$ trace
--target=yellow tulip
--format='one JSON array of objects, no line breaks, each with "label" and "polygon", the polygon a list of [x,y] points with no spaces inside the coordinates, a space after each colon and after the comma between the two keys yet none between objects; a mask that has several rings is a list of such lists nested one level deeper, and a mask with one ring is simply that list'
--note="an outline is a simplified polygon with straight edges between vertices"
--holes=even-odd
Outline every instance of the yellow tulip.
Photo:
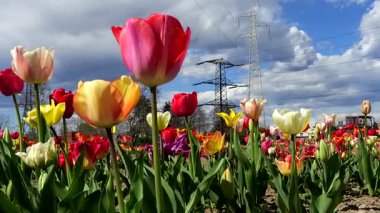
[{"label": "yellow tulip", "polygon": [[[65,103],[60,103],[56,106],[53,100],[50,105],[41,105],[40,108],[41,113],[43,116],[45,120],[47,126],[49,127],[59,122],[62,118],[64,114],[65,110]],[[37,110],[35,107],[34,109],[28,112],[26,117],[23,118],[26,123],[35,128],[37,128],[38,124],[37,123]]]},{"label": "yellow tulip", "polygon": [[139,85],[132,80],[129,76],[121,76],[121,77],[111,82],[100,80],[95,80],[87,82],[78,82],[78,88],[74,96],[73,102],[74,110],[82,120],[92,126],[100,128],[110,128],[124,121],[129,115],[138,102],[140,97],[140,92]]},{"label": "yellow tulip", "polygon": [[44,143],[40,142],[33,145],[27,149],[27,152],[17,152],[16,155],[20,157],[25,164],[32,168],[45,168],[55,162],[56,158],[56,156],[55,143],[53,138],[50,138],[48,142]]},{"label": "yellow tulip", "polygon": [[203,145],[204,153],[208,155],[212,155],[221,150],[222,150],[224,142],[224,139],[225,135],[222,135],[220,131],[216,131],[213,135],[213,137],[211,138],[207,138],[203,141]]},{"label": "yellow tulip", "polygon": [[[163,113],[161,112],[157,112],[157,119],[158,127],[158,131],[160,131],[166,128],[168,125],[171,118],[171,115],[169,111],[167,111]],[[148,113],[146,117],[146,119],[149,125],[152,127],[152,114],[150,113]]]},{"label": "yellow tulip", "polygon": [[311,117],[311,113],[309,109],[300,108],[300,112],[294,111],[288,110],[290,109],[283,109],[281,110],[275,109],[272,115],[274,121],[281,131],[288,134],[297,134],[303,131],[309,122]]},{"label": "yellow tulip", "polygon": [[223,118],[225,122],[228,127],[235,127],[237,123],[239,120],[239,119],[242,115],[242,113],[240,112],[236,114],[234,110],[232,109],[230,109],[230,113],[229,115],[223,112],[216,113],[216,115],[217,115]]}]

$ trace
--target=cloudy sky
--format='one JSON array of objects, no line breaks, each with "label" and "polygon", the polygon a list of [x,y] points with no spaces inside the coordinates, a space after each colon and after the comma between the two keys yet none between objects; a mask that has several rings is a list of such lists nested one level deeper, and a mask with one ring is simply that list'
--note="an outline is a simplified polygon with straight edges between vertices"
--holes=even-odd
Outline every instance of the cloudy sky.
[{"label": "cloudy sky", "polygon": [[[146,0],[132,1],[123,0],[103,1],[84,0],[50,1],[10,1],[0,0],[2,11],[0,15],[0,70],[10,66],[11,62],[10,50],[18,44],[30,49],[42,46],[53,47],[56,53],[54,74],[49,84],[50,89],[61,87],[75,91],[78,81],[83,80],[101,79],[110,80],[129,73],[123,63],[118,46],[110,29],[113,25],[123,25],[129,17],[146,17],[155,12],[166,13],[177,17],[185,27],[191,27],[192,37],[188,54],[181,71],[175,80],[160,87],[160,103],[171,99],[172,93],[197,91],[200,104],[214,99],[213,85],[193,86],[197,82],[213,79],[215,70],[212,64],[196,65],[200,61],[223,58],[237,64],[248,64],[248,40],[241,36],[247,34],[249,22],[245,15],[251,9],[256,10],[258,25],[258,41],[262,78],[262,94],[268,100],[265,115],[267,123],[271,123],[271,114],[274,108],[290,108],[295,110],[301,107],[311,108],[314,121],[320,120],[322,113],[337,113],[341,115],[359,113],[361,101],[366,98],[372,101],[374,115],[380,120],[380,30],[380,1],[359,0],[186,0],[150,1]],[[240,85],[248,84],[248,66],[227,69],[227,78]],[[235,103],[248,96],[247,88],[228,89],[228,98]],[[0,114],[14,115],[10,98],[0,97]],[[253,82],[251,94],[255,97],[261,96],[260,84],[257,78]]]}]

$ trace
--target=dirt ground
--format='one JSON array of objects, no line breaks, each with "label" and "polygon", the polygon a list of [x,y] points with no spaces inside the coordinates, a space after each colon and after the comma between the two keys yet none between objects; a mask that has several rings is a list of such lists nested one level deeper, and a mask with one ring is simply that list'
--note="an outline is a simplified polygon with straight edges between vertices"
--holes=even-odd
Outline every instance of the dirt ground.
[{"label": "dirt ground", "polygon": [[[351,183],[345,188],[344,193],[343,201],[338,206],[336,210],[340,213],[368,213],[366,212],[375,213],[380,213],[380,197],[373,197],[366,195],[360,195],[360,190],[358,184]],[[275,192],[272,188],[268,188],[264,199],[266,204],[264,204],[267,208],[266,212],[272,213],[276,212],[277,208],[275,204]]]}]

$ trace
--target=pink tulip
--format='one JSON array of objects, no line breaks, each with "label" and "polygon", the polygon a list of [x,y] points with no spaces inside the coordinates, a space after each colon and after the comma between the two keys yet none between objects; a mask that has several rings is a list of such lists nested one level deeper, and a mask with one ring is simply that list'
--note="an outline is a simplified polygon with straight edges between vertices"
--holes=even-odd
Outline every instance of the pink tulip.
[{"label": "pink tulip", "polygon": [[123,27],[113,25],[112,30],[115,37],[120,46],[121,54],[126,65],[139,82],[147,86],[152,87],[167,83],[176,77],[183,63],[190,42],[191,32],[188,27],[185,33],[180,23],[176,18],[172,16],[160,14],[153,14],[146,19],[138,18],[130,18]]},{"label": "pink tulip", "polygon": [[12,64],[12,68],[19,77],[26,82],[32,84],[40,84],[45,83],[51,78],[53,71],[54,50],[43,48],[45,47],[35,49],[31,51],[24,50],[20,45],[11,50],[11,54],[13,58]]}]

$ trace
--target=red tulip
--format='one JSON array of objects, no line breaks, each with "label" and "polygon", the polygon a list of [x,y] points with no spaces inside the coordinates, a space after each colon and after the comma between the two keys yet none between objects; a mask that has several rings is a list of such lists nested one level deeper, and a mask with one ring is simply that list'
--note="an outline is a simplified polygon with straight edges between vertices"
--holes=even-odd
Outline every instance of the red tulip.
[{"label": "red tulip", "polygon": [[173,143],[175,140],[177,136],[177,129],[175,127],[171,126],[161,131],[161,133],[162,141],[166,143]]},{"label": "red tulip", "polygon": [[367,135],[370,136],[376,136],[377,134],[376,130],[373,128],[369,129],[368,130]]},{"label": "red tulip", "polygon": [[73,105],[73,93],[70,91],[65,92],[65,89],[61,88],[57,88],[59,89],[54,90],[52,94],[49,95],[49,99],[54,101],[56,103],[54,104],[65,103],[65,111],[63,117],[66,118],[70,118],[73,114],[74,110]]},{"label": "red tulip", "polygon": [[147,86],[152,87],[167,83],[176,77],[183,63],[190,42],[191,32],[188,27],[185,33],[180,22],[173,16],[161,14],[153,14],[145,20],[141,18],[130,18],[123,27],[117,26],[112,26],[112,31],[121,49],[121,54],[126,65],[136,78],[143,84]]},{"label": "red tulip", "polygon": [[13,72],[11,68],[8,68],[0,72],[0,92],[4,94],[3,95],[7,96],[11,96],[22,92],[24,87],[24,81],[20,78]]},{"label": "red tulip", "polygon": [[172,99],[171,108],[171,110],[177,117],[190,116],[194,113],[197,107],[198,103],[197,97],[197,93],[195,92],[194,92],[190,94],[182,93],[175,94]]},{"label": "red tulip", "polygon": [[14,140],[18,139],[19,137],[19,133],[17,132],[11,132],[10,135],[10,137]]}]

